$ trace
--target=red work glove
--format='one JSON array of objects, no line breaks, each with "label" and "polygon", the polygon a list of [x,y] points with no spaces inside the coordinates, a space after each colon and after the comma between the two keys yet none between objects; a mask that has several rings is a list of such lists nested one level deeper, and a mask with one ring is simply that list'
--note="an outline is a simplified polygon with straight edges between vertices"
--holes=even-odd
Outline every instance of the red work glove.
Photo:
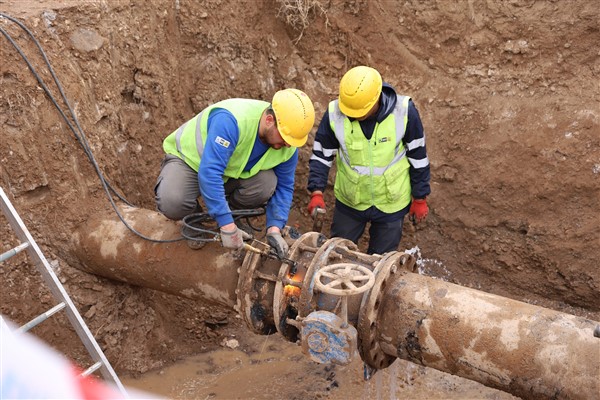
[{"label": "red work glove", "polygon": [[308,211],[311,216],[313,211],[313,210],[318,207],[319,208],[326,209],[324,200],[323,195],[321,192],[313,192],[311,195],[311,199],[308,205]]},{"label": "red work glove", "polygon": [[413,199],[409,212],[409,217],[413,224],[419,223],[425,220],[428,214],[429,209],[427,204],[426,199]]}]

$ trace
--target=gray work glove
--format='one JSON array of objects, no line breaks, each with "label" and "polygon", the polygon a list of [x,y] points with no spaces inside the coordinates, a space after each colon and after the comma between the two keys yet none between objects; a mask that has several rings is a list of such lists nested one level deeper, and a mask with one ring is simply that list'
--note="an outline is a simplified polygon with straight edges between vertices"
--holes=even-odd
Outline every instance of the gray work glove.
[{"label": "gray work glove", "polygon": [[244,244],[244,236],[242,231],[236,227],[233,231],[224,231],[221,227],[220,234],[223,247],[233,249],[239,249],[243,248]]},{"label": "gray work glove", "polygon": [[283,238],[280,232],[272,232],[266,234],[268,244],[275,250],[279,259],[287,257],[289,249],[289,246]]}]

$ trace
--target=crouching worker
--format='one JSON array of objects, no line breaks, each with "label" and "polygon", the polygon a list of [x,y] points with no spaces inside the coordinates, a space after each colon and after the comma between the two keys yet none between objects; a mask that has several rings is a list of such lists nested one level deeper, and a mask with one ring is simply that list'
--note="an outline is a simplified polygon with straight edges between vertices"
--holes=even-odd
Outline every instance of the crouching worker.
[{"label": "crouching worker", "polygon": [[293,196],[295,172],[298,159],[298,148],[305,144],[315,118],[313,104],[305,93],[296,89],[285,89],[275,93],[271,103],[258,100],[237,98],[224,100],[208,107],[168,136],[163,143],[163,148],[166,153],[155,188],[155,197],[158,210],[170,219],[179,220],[192,213],[202,212],[197,200],[201,194],[210,216],[218,223],[223,247],[237,249],[243,248],[243,233],[234,222],[231,209],[250,209],[266,206],[267,241],[276,251],[279,257],[286,257],[289,249],[280,231],[286,225]]}]

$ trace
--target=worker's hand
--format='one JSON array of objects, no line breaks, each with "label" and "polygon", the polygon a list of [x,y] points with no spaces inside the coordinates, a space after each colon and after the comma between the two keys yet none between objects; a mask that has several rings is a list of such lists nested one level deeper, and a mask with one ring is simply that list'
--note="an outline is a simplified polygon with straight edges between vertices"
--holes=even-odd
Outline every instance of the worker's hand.
[{"label": "worker's hand", "polygon": [[413,199],[409,212],[409,217],[413,224],[419,223],[425,220],[428,214],[429,209],[427,204],[426,199]]},{"label": "worker's hand", "polygon": [[319,208],[325,209],[326,208],[323,196],[323,193],[320,191],[316,191],[311,194],[311,199],[308,206],[308,211],[311,216],[312,214],[314,209],[318,207]]},{"label": "worker's hand", "polygon": [[244,242],[243,231],[239,230],[236,225],[232,223],[224,226],[220,228],[220,234],[223,247],[233,249],[240,249],[244,246]]},{"label": "worker's hand", "polygon": [[268,244],[275,250],[279,259],[286,258],[289,250],[289,246],[283,238],[279,230],[272,230],[266,234]]}]

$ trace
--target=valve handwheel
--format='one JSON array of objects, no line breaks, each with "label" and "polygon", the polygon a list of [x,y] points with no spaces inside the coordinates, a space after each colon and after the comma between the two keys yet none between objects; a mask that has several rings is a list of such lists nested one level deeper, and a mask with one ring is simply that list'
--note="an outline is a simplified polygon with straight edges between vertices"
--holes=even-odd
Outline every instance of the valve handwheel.
[{"label": "valve handwheel", "polygon": [[[375,280],[375,276],[373,272],[364,266],[347,263],[340,263],[326,266],[318,270],[315,276],[315,283],[318,290],[324,293],[341,296],[347,296],[362,293],[373,287]],[[329,279],[329,282],[322,282],[325,278]]]}]

